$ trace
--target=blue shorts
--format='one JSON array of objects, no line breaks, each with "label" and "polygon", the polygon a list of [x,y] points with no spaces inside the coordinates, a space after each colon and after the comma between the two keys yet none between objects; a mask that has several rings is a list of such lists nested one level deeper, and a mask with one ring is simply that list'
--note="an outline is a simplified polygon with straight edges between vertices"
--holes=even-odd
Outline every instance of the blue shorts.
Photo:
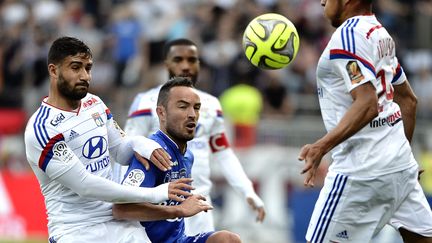
[{"label": "blue shorts", "polygon": [[176,243],[205,243],[208,238],[214,233],[216,232],[212,231],[209,231],[211,232],[206,232],[198,234],[194,236],[190,236],[184,235],[177,240]]}]

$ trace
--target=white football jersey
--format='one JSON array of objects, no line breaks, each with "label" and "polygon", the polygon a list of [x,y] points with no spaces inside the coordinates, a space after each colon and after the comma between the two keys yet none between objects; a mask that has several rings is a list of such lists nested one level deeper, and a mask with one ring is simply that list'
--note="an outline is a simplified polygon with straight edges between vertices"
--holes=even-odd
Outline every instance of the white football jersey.
[{"label": "white football jersey", "polygon": [[383,28],[374,15],[353,17],[347,20],[335,31],[320,58],[317,69],[317,89],[323,120],[327,131],[332,130],[340,121],[353,102],[350,91],[367,82],[371,82],[376,89],[379,100],[379,114],[376,118],[357,133],[342,143],[335,147],[332,151],[333,162],[329,170],[348,175],[353,175],[361,177],[371,177],[403,170],[416,164],[409,143],[404,134],[404,130],[400,108],[393,100],[393,86],[405,82],[406,77],[395,55],[395,43],[387,31]]},{"label": "white football jersey", "polygon": [[[194,193],[205,195],[209,195],[211,187],[210,174],[210,167],[209,163],[211,152],[215,152],[223,150],[229,147],[227,140],[224,136],[225,129],[221,106],[219,101],[216,97],[201,91],[197,90],[201,101],[200,115],[194,139],[188,142],[188,147],[192,152],[195,158],[192,170],[192,177],[194,180],[193,184],[196,189]],[[159,120],[156,112],[157,100],[159,91],[162,86],[158,86],[145,92],[138,94],[135,98],[129,111],[129,116],[124,129],[126,134],[131,135],[142,135],[147,137],[159,130]],[[114,167],[114,181],[122,181],[127,168],[125,165],[121,170],[119,165],[115,162]]]},{"label": "white football jersey", "polygon": [[31,117],[28,122],[25,133],[25,139],[27,158],[40,184],[41,190],[44,196],[48,217],[48,228],[50,236],[62,235],[87,226],[108,221],[112,219],[111,203],[81,197],[70,189],[54,180],[68,171],[76,163],[82,162],[88,172],[104,178],[111,179],[111,169],[109,153],[109,149],[121,143],[121,136],[118,130],[114,128],[112,115],[100,98],[89,93],[82,101],[79,110],[75,112],[62,110],[47,104],[45,98],[40,107]]}]

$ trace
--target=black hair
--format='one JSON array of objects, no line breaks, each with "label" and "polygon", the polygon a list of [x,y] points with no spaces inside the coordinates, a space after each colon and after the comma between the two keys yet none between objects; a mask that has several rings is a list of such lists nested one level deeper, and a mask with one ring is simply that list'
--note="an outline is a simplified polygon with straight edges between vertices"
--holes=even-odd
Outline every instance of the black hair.
[{"label": "black hair", "polygon": [[181,45],[188,46],[193,46],[197,47],[197,45],[192,41],[188,39],[183,38],[177,39],[176,39],[166,42],[163,48],[163,58],[166,59],[170,50],[172,46],[177,46]]},{"label": "black hair", "polygon": [[185,87],[189,87],[194,88],[193,82],[187,78],[183,77],[173,77],[161,87],[158,97],[157,102],[157,106],[161,105],[165,107],[167,106],[169,94],[170,90],[174,87],[178,87],[180,86]]},{"label": "black hair", "polygon": [[80,54],[84,54],[91,59],[92,53],[89,47],[85,43],[78,39],[73,37],[60,37],[53,42],[49,50],[48,55],[48,64],[58,64],[63,61],[66,57],[75,55]]}]

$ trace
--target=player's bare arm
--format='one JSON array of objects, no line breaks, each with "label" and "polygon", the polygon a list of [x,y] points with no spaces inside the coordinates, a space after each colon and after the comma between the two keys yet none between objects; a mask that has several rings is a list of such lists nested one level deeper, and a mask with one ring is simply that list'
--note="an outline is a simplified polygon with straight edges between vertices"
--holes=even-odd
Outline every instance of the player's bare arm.
[{"label": "player's bare arm", "polygon": [[200,195],[193,195],[186,198],[181,204],[172,206],[165,206],[148,203],[120,204],[113,205],[113,214],[114,218],[121,220],[153,221],[160,220],[170,219],[180,217],[189,217],[194,215],[200,212],[210,210],[214,208],[211,205],[207,204],[204,197]]},{"label": "player's bare arm", "polygon": [[399,106],[401,110],[405,133],[406,138],[411,142],[415,127],[416,117],[417,98],[412,89],[407,79],[406,81],[399,85],[394,85],[394,100]]},{"label": "player's bare arm", "polygon": [[353,104],[347,111],[339,123],[335,128],[313,144],[307,144],[302,147],[298,159],[301,161],[305,160],[305,165],[301,173],[306,175],[304,183],[307,186],[314,187],[314,179],[319,165],[324,155],[336,146],[347,139],[360,130],[378,115],[378,98],[374,86],[369,82],[368,82],[357,87],[350,92],[353,99]]}]

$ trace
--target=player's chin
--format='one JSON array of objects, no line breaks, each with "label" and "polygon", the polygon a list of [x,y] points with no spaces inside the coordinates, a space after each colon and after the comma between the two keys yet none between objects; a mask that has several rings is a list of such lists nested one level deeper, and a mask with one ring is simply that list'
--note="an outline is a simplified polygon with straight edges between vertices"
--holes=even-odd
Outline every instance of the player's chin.
[{"label": "player's chin", "polygon": [[184,138],[188,141],[194,138],[195,134],[195,129],[186,128],[186,130],[184,134]]}]

